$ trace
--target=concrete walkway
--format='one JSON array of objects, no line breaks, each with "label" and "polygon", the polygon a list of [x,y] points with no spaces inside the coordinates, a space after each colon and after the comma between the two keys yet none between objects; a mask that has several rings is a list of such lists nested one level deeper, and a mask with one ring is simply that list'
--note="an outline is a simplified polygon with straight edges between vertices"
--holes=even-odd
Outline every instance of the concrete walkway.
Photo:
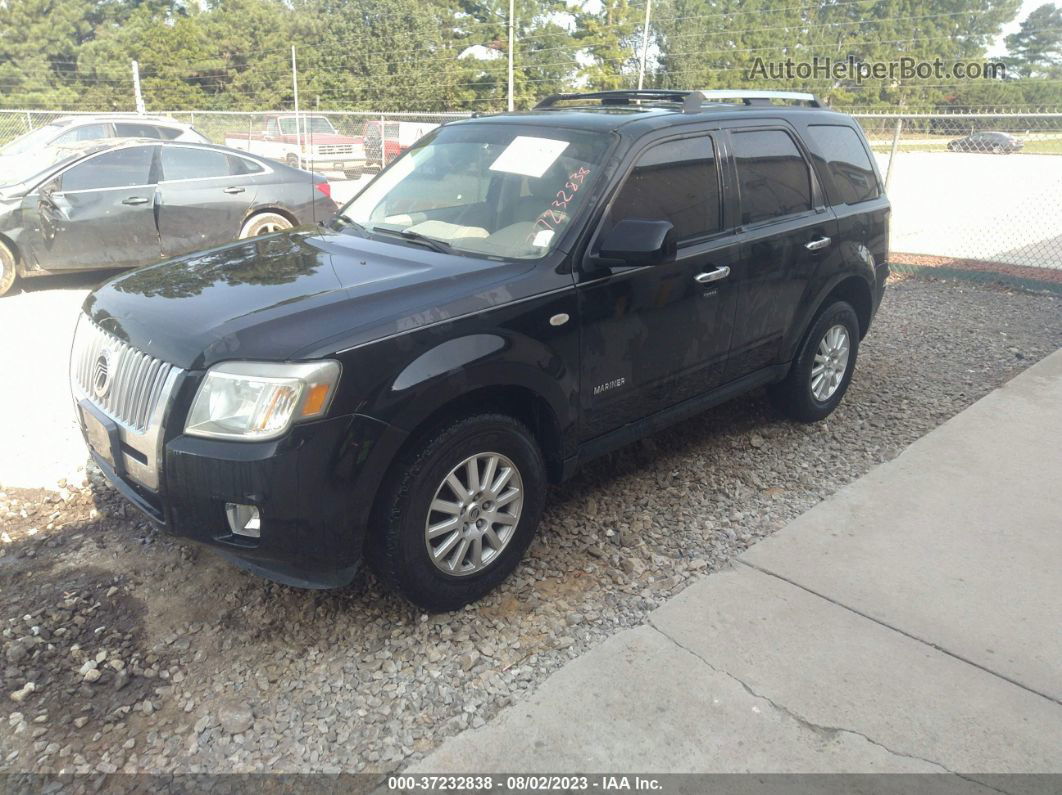
[{"label": "concrete walkway", "polygon": [[708,576],[653,613],[649,625],[623,632],[560,670],[528,701],[508,708],[484,727],[453,737],[409,772],[958,772],[966,774],[1062,772],[1062,356],[1058,351],[746,553],[732,569]]}]

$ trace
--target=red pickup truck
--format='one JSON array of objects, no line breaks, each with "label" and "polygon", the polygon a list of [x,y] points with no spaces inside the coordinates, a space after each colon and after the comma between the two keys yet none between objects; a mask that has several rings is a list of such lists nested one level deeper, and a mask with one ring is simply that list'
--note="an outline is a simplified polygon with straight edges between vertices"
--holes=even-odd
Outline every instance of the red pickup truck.
[{"label": "red pickup truck", "polygon": [[408,149],[422,137],[440,125],[434,122],[391,121],[370,120],[365,123],[364,132],[364,149],[368,168],[382,168]]},{"label": "red pickup truck", "polygon": [[255,128],[225,133],[224,144],[231,148],[239,149],[309,170],[342,172],[349,180],[361,176],[366,160],[364,138],[340,134],[325,115],[290,113],[255,118]]}]

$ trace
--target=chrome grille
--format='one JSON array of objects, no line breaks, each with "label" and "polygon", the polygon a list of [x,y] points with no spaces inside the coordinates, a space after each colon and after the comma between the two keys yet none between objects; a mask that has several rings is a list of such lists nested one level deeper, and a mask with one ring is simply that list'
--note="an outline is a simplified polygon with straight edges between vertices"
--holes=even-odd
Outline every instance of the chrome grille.
[{"label": "chrome grille", "polygon": [[316,147],[318,154],[323,155],[353,154],[354,149],[352,144],[336,144],[332,145],[319,145]]},{"label": "chrome grille", "polygon": [[[82,315],[78,324],[71,356],[71,377],[85,395],[113,419],[138,433],[144,433],[159,402],[164,396],[168,378],[175,368],[167,363],[143,353],[100,328]],[[94,389],[93,376],[102,354],[109,372],[110,386],[102,396]]]}]

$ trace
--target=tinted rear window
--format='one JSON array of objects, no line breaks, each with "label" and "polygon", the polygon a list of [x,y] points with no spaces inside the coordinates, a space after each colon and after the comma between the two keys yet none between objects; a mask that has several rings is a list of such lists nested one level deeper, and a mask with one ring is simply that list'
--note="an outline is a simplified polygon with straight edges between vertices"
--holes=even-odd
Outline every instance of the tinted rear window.
[{"label": "tinted rear window", "polygon": [[813,125],[809,127],[809,134],[816,142],[826,162],[837,195],[831,198],[836,203],[852,204],[877,197],[881,192],[867,151],[855,130],[849,127],[840,125]]},{"label": "tinted rear window", "polygon": [[736,131],[733,136],[735,160],[737,164],[740,189],[743,225],[811,210],[811,199],[810,176],[807,164],[793,140],[786,132],[779,130]]},{"label": "tinted rear window", "polygon": [[168,181],[234,176],[261,172],[262,167],[250,160],[215,150],[179,147],[163,147],[161,155],[162,179]]}]

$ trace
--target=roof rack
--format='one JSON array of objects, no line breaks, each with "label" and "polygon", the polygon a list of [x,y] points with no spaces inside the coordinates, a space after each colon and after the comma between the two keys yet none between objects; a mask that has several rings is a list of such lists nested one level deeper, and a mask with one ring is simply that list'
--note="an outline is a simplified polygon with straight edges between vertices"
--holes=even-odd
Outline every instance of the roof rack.
[{"label": "roof rack", "polygon": [[599,99],[602,105],[620,105],[627,106],[642,102],[676,104],[681,106],[683,113],[700,113],[705,102],[740,99],[744,105],[769,104],[773,100],[784,100],[807,103],[809,107],[819,108],[824,106],[813,93],[784,91],[728,90],[663,90],[653,89],[635,90],[631,89],[581,93],[561,93],[550,95],[536,105],[534,109],[551,109],[562,101]]},{"label": "roof rack", "polygon": [[617,90],[583,93],[561,93],[550,95],[536,105],[535,109],[551,109],[559,102],[579,99],[580,100],[599,99],[602,105],[631,105],[637,102],[659,102],[683,105],[683,112],[695,112],[699,109],[701,101],[699,92],[683,90],[630,89],[632,90]]},{"label": "roof rack", "polygon": [[742,100],[745,105],[769,103],[773,99],[805,102],[811,107],[824,107],[815,94],[804,92],[784,91],[737,90],[708,90],[699,92],[704,100],[722,100],[737,99]]}]

